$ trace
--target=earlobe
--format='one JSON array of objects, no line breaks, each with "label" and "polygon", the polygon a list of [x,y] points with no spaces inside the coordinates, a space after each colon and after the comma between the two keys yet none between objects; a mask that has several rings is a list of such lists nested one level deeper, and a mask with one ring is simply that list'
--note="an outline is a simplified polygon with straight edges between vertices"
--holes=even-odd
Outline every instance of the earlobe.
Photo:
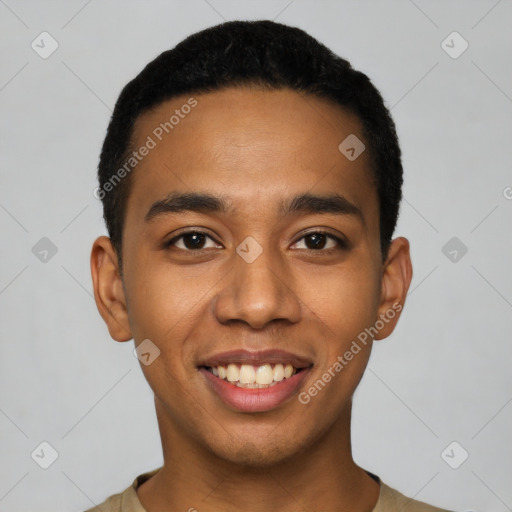
[{"label": "earlobe", "polygon": [[120,342],[130,340],[132,336],[130,328],[126,305],[126,301],[122,282],[119,271],[117,256],[110,239],[106,236],[100,236],[94,242],[92,247],[90,264],[94,290],[95,301],[99,312],[107,325],[110,334],[113,339]]},{"label": "earlobe", "polygon": [[404,305],[407,294],[412,278],[412,265],[410,257],[409,244],[408,240],[403,237],[398,237],[392,241],[388,252],[388,256],[383,267],[381,293],[381,302],[379,308],[378,317],[383,325],[374,339],[384,339],[392,333],[397,323]]}]

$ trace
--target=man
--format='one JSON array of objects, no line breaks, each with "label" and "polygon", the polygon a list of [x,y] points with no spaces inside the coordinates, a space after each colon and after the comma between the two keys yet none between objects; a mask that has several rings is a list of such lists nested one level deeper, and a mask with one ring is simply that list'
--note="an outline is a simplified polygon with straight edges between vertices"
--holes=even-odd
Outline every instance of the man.
[{"label": "man", "polygon": [[301,30],[268,21],[225,23],[188,37],[175,48],[160,55],[123,89],[116,105],[101,154],[98,191],[110,237],[101,236],[93,243],[91,265],[96,303],[113,339],[121,342],[134,339],[144,375],[153,391],[164,456],[163,467],[139,476],[132,485],[91,511],[220,511],[437,511],[442,510],[406,497],[382,483],[379,477],[357,466],[352,457],[350,427],[352,396],[366,368],[373,341],[389,336],[400,316],[412,275],[408,241],[401,237],[392,240],[401,198],[402,168],[395,128],[379,94],[367,77]]}]

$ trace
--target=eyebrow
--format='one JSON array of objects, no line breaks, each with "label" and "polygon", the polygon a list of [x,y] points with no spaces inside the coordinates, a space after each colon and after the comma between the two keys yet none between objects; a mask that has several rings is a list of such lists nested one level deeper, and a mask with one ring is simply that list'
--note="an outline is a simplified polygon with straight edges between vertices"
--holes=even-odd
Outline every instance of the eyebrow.
[{"label": "eyebrow", "polygon": [[[152,204],[145,216],[145,221],[149,222],[156,218],[167,214],[180,213],[188,211],[202,213],[226,213],[234,210],[228,201],[221,197],[203,193],[175,193],[168,195],[163,199],[157,201]],[[279,213],[284,216],[300,213],[323,214],[327,213],[358,216],[364,224],[364,218],[360,209],[345,197],[339,194],[317,195],[306,193],[294,197],[289,200],[283,200],[280,204]]]},{"label": "eyebrow", "polygon": [[361,220],[364,220],[361,210],[354,204],[345,197],[339,194],[321,195],[315,195],[307,193],[294,197],[290,202],[281,202],[281,213],[285,215],[290,215],[296,213],[328,213],[359,216]]},{"label": "eyebrow", "polygon": [[181,213],[187,211],[192,211],[202,213],[224,213],[230,210],[227,203],[223,198],[203,193],[171,193],[163,199],[153,203],[145,216],[145,221],[149,222],[155,218],[170,213]]}]

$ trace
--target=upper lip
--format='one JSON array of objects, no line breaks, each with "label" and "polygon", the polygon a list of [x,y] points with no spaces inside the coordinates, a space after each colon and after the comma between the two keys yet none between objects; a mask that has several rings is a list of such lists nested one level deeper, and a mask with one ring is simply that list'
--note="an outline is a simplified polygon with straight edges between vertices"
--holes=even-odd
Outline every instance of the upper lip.
[{"label": "upper lip", "polygon": [[244,364],[250,364],[256,366],[262,365],[266,363],[273,364],[290,364],[298,369],[305,368],[312,365],[312,361],[307,358],[279,349],[271,349],[256,351],[251,351],[242,349],[223,352],[216,354],[201,361],[198,366],[210,367],[223,366],[233,363]]}]

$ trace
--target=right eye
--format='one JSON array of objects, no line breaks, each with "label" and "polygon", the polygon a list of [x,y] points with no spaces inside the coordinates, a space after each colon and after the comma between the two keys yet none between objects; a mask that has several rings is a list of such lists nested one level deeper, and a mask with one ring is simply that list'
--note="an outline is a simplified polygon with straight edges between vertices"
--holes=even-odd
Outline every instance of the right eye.
[{"label": "right eye", "polygon": [[182,250],[189,251],[195,251],[212,248],[220,248],[221,246],[206,233],[198,231],[192,231],[183,233],[176,237],[175,237],[165,244],[166,247],[175,247]]}]

